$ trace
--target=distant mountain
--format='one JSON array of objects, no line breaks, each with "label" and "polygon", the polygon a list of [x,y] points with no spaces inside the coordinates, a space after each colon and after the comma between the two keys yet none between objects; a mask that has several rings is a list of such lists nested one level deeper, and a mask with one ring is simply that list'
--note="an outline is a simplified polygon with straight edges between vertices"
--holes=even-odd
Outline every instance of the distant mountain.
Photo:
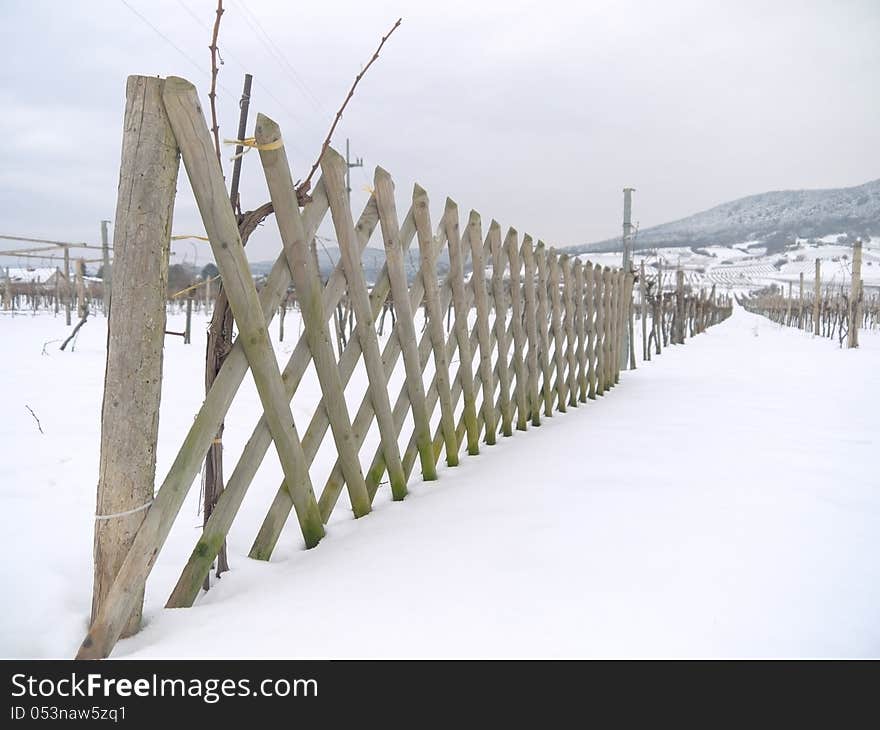
[{"label": "distant mountain", "polygon": [[[818,190],[774,191],[746,197],[723,204],[680,220],[640,230],[635,239],[635,249],[721,245],[750,241],[760,242],[771,250],[780,249],[788,242],[796,238],[816,238],[839,233],[848,233],[851,237],[880,235],[880,179],[854,187]],[[620,237],[595,243],[569,247],[569,251],[577,253],[622,250]]]},{"label": "distant mountain", "polygon": [[[385,263],[386,258],[384,249],[369,246],[364,249],[361,259],[368,285],[374,283],[380,274]],[[334,245],[318,246],[319,267],[323,278],[329,276],[341,258],[338,246]],[[414,279],[420,268],[420,255],[415,241],[404,258],[404,262],[409,282]],[[258,276],[268,274],[274,264],[270,260],[250,263],[252,274]],[[438,275],[444,275],[449,269],[449,261],[446,248],[437,259]]]}]

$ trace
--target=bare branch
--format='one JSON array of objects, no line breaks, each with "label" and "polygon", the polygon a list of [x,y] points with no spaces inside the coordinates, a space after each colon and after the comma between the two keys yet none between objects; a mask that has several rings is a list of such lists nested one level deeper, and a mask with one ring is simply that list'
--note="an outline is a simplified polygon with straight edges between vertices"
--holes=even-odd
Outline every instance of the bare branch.
[{"label": "bare branch", "polygon": [[25,407],[30,413],[36,422],[40,433],[44,434],[43,430],[42,430],[40,421],[32,409],[27,405],[25,405]]},{"label": "bare branch", "polygon": [[217,43],[221,17],[224,11],[222,0],[218,0],[216,12],[216,18],[214,23],[211,44],[209,48],[211,52],[211,85],[209,96],[212,118],[212,130],[214,137],[216,154],[219,162],[221,161],[221,153],[219,137],[219,127],[217,119],[216,106],[216,88],[218,72],[217,59],[218,52]]},{"label": "bare branch", "polygon": [[369,68],[378,58],[381,50],[387,40],[402,23],[402,18],[399,18],[387,33],[383,36],[379,45],[367,64],[356,77],[343,103],[337,112],[326,138],[323,143],[318,156],[308,175],[302,182],[297,184],[296,188],[298,199],[303,200],[311,186],[311,180],[319,165],[325,151],[329,145],[336,127],[342,115],[358,84]]}]

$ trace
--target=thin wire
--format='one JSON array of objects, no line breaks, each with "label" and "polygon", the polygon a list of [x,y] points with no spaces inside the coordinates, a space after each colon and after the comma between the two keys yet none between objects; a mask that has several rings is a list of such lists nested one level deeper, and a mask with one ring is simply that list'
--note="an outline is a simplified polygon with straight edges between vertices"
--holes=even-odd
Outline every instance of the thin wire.
[{"label": "thin wire", "polygon": [[[280,109],[301,125],[305,120],[295,112],[274,94],[268,86],[261,81],[259,75],[253,78],[254,83],[272,100],[277,104]],[[229,48],[225,42],[223,46],[226,57],[238,66],[243,73],[248,73],[248,68]],[[181,0],[177,0],[178,4],[186,11],[195,22],[203,28],[210,31],[212,27],[202,20]],[[291,146],[304,160],[308,157],[302,148],[288,139],[285,145]]]},{"label": "thin wire", "polygon": [[323,111],[321,103],[289,61],[278,46],[263,27],[257,16],[248,9],[244,4],[244,0],[232,0],[246,15],[250,16],[271,47],[275,52],[276,56],[289,71],[289,75],[293,78],[303,93],[309,100],[317,111]]},{"label": "thin wire", "polygon": [[[143,22],[147,25],[191,64],[204,74],[210,76],[210,72],[206,71],[202,66],[180,48],[143,15],[125,0],[120,0],[127,8]],[[218,83],[218,88],[231,99],[235,100],[234,94],[223,85]]]}]

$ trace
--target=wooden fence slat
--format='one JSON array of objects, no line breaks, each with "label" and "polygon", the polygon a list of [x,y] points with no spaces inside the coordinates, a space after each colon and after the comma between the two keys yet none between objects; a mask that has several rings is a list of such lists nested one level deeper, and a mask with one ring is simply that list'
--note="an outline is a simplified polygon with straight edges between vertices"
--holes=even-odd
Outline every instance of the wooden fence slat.
[{"label": "wooden fence slat", "polygon": [[587,352],[586,347],[587,343],[586,296],[586,290],[583,261],[576,257],[572,268],[574,279],[574,294],[575,306],[574,317],[575,331],[577,339],[576,358],[578,365],[577,378],[579,402],[583,403],[587,402],[588,392],[587,365]]},{"label": "wooden fence slat", "polygon": [[595,328],[596,332],[595,349],[595,357],[596,395],[600,396],[604,394],[606,382],[606,359],[605,289],[605,279],[603,268],[597,264],[594,269],[594,303],[596,311]]},{"label": "wooden fence slat", "polygon": [[475,309],[479,348],[478,370],[481,376],[483,398],[482,403],[483,419],[485,426],[485,441],[487,445],[495,445],[497,426],[494,407],[494,384],[492,374],[492,348],[490,344],[490,331],[488,317],[488,297],[485,276],[485,259],[483,253],[484,242],[482,235],[481,220],[478,213],[471,211],[468,222],[467,235],[472,255],[472,271],[471,280]]},{"label": "wooden fence slat", "polygon": [[[402,457],[404,473],[408,476],[411,472],[417,450],[415,442],[415,434],[412,434]],[[401,388],[394,408],[395,422],[398,429],[402,426],[406,411],[405,388]],[[460,358],[458,373],[451,391],[453,413],[459,396],[462,392],[462,370],[464,363]],[[453,295],[452,289],[453,273],[451,268],[441,292],[441,299],[443,306],[449,306]],[[429,414],[432,413],[437,401],[437,374],[436,371],[429,387],[427,397]],[[378,481],[381,476],[381,469],[370,468],[368,480],[368,489],[373,495],[378,487]],[[420,353],[422,368],[427,361],[430,343],[428,336],[423,335],[420,345]],[[457,335],[449,337],[449,342],[445,344],[447,362],[452,358],[458,345]],[[473,329],[469,329],[467,342],[470,352],[477,344],[477,327],[475,321]],[[465,436],[466,428],[465,424],[466,414],[463,410],[460,422],[461,428],[456,429],[456,442],[460,443]],[[433,440],[435,457],[439,459],[440,445],[439,439],[442,424],[439,424]],[[380,455],[376,454],[373,461],[373,467],[379,464]],[[469,247],[463,251],[464,265]],[[481,420],[478,415],[478,438]],[[445,236],[438,241],[440,249]]]},{"label": "wooden fence slat", "polygon": [[394,190],[390,175],[380,167],[376,167],[374,179],[375,191],[385,247],[389,278],[398,327],[397,337],[401,346],[406,376],[406,384],[413,416],[415,435],[420,457],[423,479],[429,481],[437,479],[429,421],[415,332],[413,310],[410,306],[409,292],[394,198]]},{"label": "wooden fence slat", "polygon": [[[376,452],[367,473],[367,487],[371,500],[375,497],[382,476],[385,470],[383,452],[380,445]],[[409,404],[408,392],[404,382],[392,411],[396,439],[404,422]],[[386,364],[386,382],[390,377],[400,352],[400,346],[396,331],[393,330],[381,357]],[[431,258],[436,259],[436,255],[422,260],[420,275],[414,281],[410,291],[410,306],[414,310],[420,306],[424,290],[425,268]],[[356,431],[365,434],[372,414],[372,404],[366,395],[355,419]],[[423,332],[419,347],[420,368],[424,369],[431,346],[429,335]],[[333,490],[338,493],[339,487],[334,481],[335,470],[326,484],[320,503],[323,511],[324,503],[330,506],[330,500],[325,498]],[[443,306],[448,306],[451,300],[451,271],[440,295]],[[408,461],[406,452],[402,459],[404,477],[408,479],[412,463]],[[445,241],[445,233],[440,233],[434,247],[439,251]],[[428,408],[429,418],[433,410],[435,401],[428,399]],[[451,345],[455,343],[454,338],[450,338]]]},{"label": "wooden fence slat", "polygon": [[[323,396],[323,402],[347,484],[354,516],[359,517],[369,513],[371,508],[353,434],[342,383],[332,346],[327,321],[324,317],[319,272],[309,249],[284,146],[277,149],[260,149],[260,156],[284,250],[287,256],[298,298],[306,336]],[[255,137],[259,145],[270,145],[282,139],[277,123],[262,114],[257,115]]]},{"label": "wooden fence slat", "polygon": [[588,261],[584,264],[585,312],[585,324],[587,339],[586,353],[587,363],[587,382],[588,388],[587,399],[596,399],[596,344],[597,336],[596,321],[597,311],[595,295],[596,287],[596,277],[592,262]]},{"label": "wooden fence slat", "polygon": [[560,266],[562,271],[564,316],[563,323],[566,340],[566,348],[568,379],[567,387],[569,400],[568,405],[574,407],[578,405],[577,391],[578,387],[575,331],[574,294],[575,282],[571,267],[571,261],[568,255],[563,255],[560,259]]},{"label": "wooden fence slat", "polygon": [[[322,518],[327,522],[342,490],[343,478],[338,460],[328,478],[319,499]],[[361,447],[375,417],[375,411],[369,388],[364,394],[354,420],[353,427],[358,446]],[[402,351],[399,336],[399,324],[396,320],[381,355],[384,372],[385,390]],[[387,261],[382,272],[371,293],[370,301],[373,322],[380,315],[390,290]],[[385,471],[384,449],[380,441],[373,464],[366,472],[367,491],[372,503],[378,483]],[[345,369],[343,374],[347,379],[354,370],[361,353],[356,337],[346,345],[341,364]],[[401,229],[400,240],[404,251],[408,250],[415,233],[415,222],[411,207]],[[401,390],[405,397],[405,407],[398,421],[397,410],[392,409],[393,432],[396,439],[409,405],[408,391],[405,382]],[[408,295],[412,311],[420,307],[423,290],[421,282],[417,277],[410,290]],[[408,479],[404,469],[404,481]]]},{"label": "wooden fence slat", "polygon": [[553,414],[552,406],[553,398],[549,325],[547,253],[543,242],[539,240],[534,253],[537,266],[538,279],[537,286],[537,319],[540,348],[540,359],[543,378],[541,391],[544,405],[544,415],[551,418]]},{"label": "wooden fence slat", "polygon": [[509,361],[509,341],[506,334],[507,326],[508,298],[505,293],[504,282],[504,273],[506,269],[505,249],[503,248],[500,233],[500,225],[493,219],[488,233],[492,260],[492,286],[493,304],[495,313],[494,328],[497,345],[497,360],[506,366],[498,369],[499,397],[500,401],[501,427],[502,434],[506,437],[512,436],[511,388],[507,365]]},{"label": "wooden fence slat", "polygon": [[[137,590],[132,587],[143,583],[149,573],[199,469],[211,443],[247,371],[248,364],[240,337],[234,344],[204,401],[180,449],[159,489],[119,573],[116,592],[125,605],[120,604],[119,614],[126,614],[131,611],[128,606],[136,597]],[[290,280],[290,275],[283,253],[276,261],[261,292],[259,302],[268,325]],[[83,644],[80,654],[83,658],[108,655],[118,637],[114,616],[110,622],[93,625]],[[313,201],[305,210],[309,227],[315,230],[326,212],[326,201],[322,180],[314,188]]]},{"label": "wooden fence slat", "polygon": [[360,344],[369,382],[369,389],[374,408],[394,500],[402,500],[406,494],[406,481],[404,477],[397,440],[394,434],[393,421],[376,332],[371,314],[369,296],[357,247],[345,181],[346,162],[336,151],[328,147],[321,160],[330,207],[348,285],[348,291],[355,317],[355,331]]},{"label": "wooden fence slat", "polygon": [[[197,596],[202,582],[227,534],[249,487],[271,443],[271,437],[263,414],[259,420],[222,492],[202,533],[165,607],[183,607],[191,605]],[[252,553],[259,559],[267,559],[293,506],[283,480],[264,524],[265,531],[260,551]],[[297,343],[282,374],[287,400],[291,400],[311,360],[307,339],[303,337]],[[321,401],[302,439],[303,450],[310,464],[330,422]],[[345,280],[340,261],[331,273],[322,295],[323,316],[327,322],[344,292]],[[327,205],[322,178],[313,195],[313,201],[304,210],[304,222],[307,241],[313,238],[320,219],[311,213],[313,205],[320,201],[321,218],[326,213]],[[378,222],[378,214],[374,197],[371,196],[359,220],[358,229],[359,246],[363,249]],[[339,364],[343,382],[347,382],[343,358]],[[205,402],[210,400],[217,387],[216,380]],[[223,368],[227,368],[232,352],[224,362]],[[283,269],[290,275],[286,260]],[[260,293],[266,293],[268,283]]]},{"label": "wooden fence slat", "polygon": [[560,286],[560,266],[559,257],[553,248],[548,252],[549,276],[549,288],[551,312],[551,332],[553,339],[554,357],[556,372],[556,388],[557,409],[562,413],[566,413],[567,391],[567,383],[565,371],[565,357],[564,332],[562,322],[562,308]]},{"label": "wooden fence slat", "polygon": [[614,285],[613,278],[613,273],[610,267],[604,267],[603,274],[603,358],[604,380],[603,390],[608,392],[613,386],[614,346],[614,328],[615,314],[613,304]]},{"label": "wooden fence slat", "polygon": [[423,263],[422,274],[422,282],[425,292],[427,328],[431,340],[435,369],[435,385],[440,405],[440,427],[444,440],[447,465],[451,467],[459,464],[458,452],[460,447],[455,433],[454,410],[452,405],[450,379],[445,337],[443,330],[443,308],[440,301],[434,242],[431,231],[430,216],[427,193],[416,184],[413,194],[413,212],[415,219],[421,259]]},{"label": "wooden fence slat", "polygon": [[538,332],[537,318],[536,267],[531,236],[525,234],[521,251],[524,268],[524,294],[526,327],[529,348],[527,361],[528,367],[528,384],[527,388],[529,411],[533,426],[540,426],[541,422],[540,412],[539,375],[539,356],[540,340]]},{"label": "wooden fence slat", "polygon": [[457,339],[460,363],[459,373],[464,401],[464,421],[466,425],[468,450],[469,455],[479,454],[479,431],[476,412],[476,397],[473,380],[472,352],[468,334],[468,299],[464,284],[461,242],[459,232],[459,220],[457,206],[451,199],[447,199],[444,220],[450,263],[453,307],[455,311],[455,335]]},{"label": "wooden fence slat", "polygon": [[198,102],[195,86],[186,81],[172,77],[166,81],[164,96],[166,107],[225,288],[263,408],[307,547],[314,547],[325,533],[310,478],[290,408],[285,398],[282,379],[238,232],[237,221],[227,198],[221,169],[214,153],[209,131]]},{"label": "wooden fence slat", "polygon": [[506,252],[509,270],[511,317],[513,340],[513,357],[515,373],[515,383],[514,398],[517,411],[517,430],[525,431],[527,428],[528,410],[527,404],[528,400],[527,366],[525,359],[525,332],[523,326],[523,314],[522,289],[520,281],[521,263],[518,247],[517,232],[511,227],[505,237],[504,248]]}]

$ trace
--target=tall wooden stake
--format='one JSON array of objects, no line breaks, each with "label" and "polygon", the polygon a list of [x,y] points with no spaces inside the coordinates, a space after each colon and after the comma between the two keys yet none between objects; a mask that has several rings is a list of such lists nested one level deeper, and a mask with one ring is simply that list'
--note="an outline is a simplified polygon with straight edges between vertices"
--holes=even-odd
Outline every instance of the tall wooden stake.
[{"label": "tall wooden stake", "polygon": [[[102,406],[100,458],[94,550],[95,562],[92,614],[93,622],[152,500],[153,495],[161,386],[167,276],[171,224],[179,164],[177,144],[162,103],[163,79],[132,75],[127,82],[122,154],[114,231],[114,256],[118,281],[138,282],[137,286],[123,287],[116,293],[113,316],[109,321],[105,381]],[[143,585],[132,585],[127,589],[138,597],[121,635],[130,635],[139,629],[143,600]]]},{"label": "tall wooden stake", "polygon": [[852,276],[850,292],[849,317],[848,348],[855,348],[859,346],[858,337],[858,332],[861,316],[861,300],[862,296],[861,285],[862,240],[856,240],[853,249]]}]

